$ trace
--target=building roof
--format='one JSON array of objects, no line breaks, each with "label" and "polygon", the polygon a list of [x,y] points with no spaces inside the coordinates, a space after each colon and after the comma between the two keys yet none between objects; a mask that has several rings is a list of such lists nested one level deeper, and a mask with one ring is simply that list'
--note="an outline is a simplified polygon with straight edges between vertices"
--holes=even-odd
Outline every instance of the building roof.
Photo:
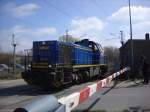
[{"label": "building roof", "polygon": [[[138,45],[139,46],[144,46],[145,44],[149,44],[150,46],[150,39],[145,40],[147,39],[133,39],[133,45],[134,47]],[[120,51],[122,49],[130,46],[131,39],[129,39],[124,45],[120,47]]]}]

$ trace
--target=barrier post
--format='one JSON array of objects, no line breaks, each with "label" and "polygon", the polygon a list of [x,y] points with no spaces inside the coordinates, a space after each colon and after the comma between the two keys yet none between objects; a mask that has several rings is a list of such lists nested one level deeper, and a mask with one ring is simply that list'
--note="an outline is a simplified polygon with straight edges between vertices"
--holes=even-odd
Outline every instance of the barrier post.
[{"label": "barrier post", "polygon": [[17,108],[13,111],[16,112],[66,112],[65,109],[66,108],[65,105],[60,104],[57,99],[56,97],[49,95],[47,96],[46,96],[34,101],[31,103],[25,106],[20,108]]}]

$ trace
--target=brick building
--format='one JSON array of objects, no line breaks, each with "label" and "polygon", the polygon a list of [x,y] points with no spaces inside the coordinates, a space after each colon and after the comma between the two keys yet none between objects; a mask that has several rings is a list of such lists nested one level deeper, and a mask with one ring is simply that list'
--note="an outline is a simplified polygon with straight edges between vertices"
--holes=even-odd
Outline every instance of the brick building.
[{"label": "brick building", "polygon": [[[139,72],[139,67],[141,66],[140,59],[143,54],[146,58],[149,64],[150,64],[150,43],[149,34],[147,34],[149,33],[145,34],[145,39],[133,39],[133,47],[134,63],[134,69],[133,69],[135,73]],[[121,47],[120,48],[120,54],[121,64],[124,66],[131,66],[131,41],[130,39]]]}]

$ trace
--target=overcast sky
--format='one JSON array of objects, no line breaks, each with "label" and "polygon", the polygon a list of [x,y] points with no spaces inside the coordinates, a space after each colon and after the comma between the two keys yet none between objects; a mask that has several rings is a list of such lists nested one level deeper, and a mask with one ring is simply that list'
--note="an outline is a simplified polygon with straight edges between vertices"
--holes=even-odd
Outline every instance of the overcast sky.
[{"label": "overcast sky", "polygon": [[[120,42],[119,35],[121,29],[124,33],[125,40],[129,39],[129,23],[128,4],[128,0],[0,0],[0,47],[5,51],[12,51],[11,43],[12,35],[14,32],[16,42],[18,43],[17,50],[22,50],[27,49],[32,47],[32,42],[36,40],[57,40],[59,36],[64,34],[66,29],[68,29],[70,34],[76,37],[84,38],[88,38],[102,44],[102,46],[113,46],[120,47]],[[133,38],[144,38],[145,32],[150,32],[150,0],[131,0],[132,15],[133,29]],[[119,39],[112,39],[117,38]]]}]

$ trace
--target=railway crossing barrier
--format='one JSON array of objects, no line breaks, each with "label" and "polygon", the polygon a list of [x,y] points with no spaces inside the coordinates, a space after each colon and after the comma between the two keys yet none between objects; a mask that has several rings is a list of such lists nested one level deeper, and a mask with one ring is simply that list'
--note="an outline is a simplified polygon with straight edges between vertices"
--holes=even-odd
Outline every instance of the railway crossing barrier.
[{"label": "railway crossing barrier", "polygon": [[87,86],[78,92],[73,93],[68,96],[58,99],[53,96],[47,96],[38,100],[33,102],[34,103],[29,104],[24,107],[15,109],[14,112],[69,112],[82,103],[90,97],[95,93],[99,91],[113,80],[113,79],[127,71],[131,69],[129,67],[125,67],[119,71],[102,80],[96,82],[88,86]]}]

